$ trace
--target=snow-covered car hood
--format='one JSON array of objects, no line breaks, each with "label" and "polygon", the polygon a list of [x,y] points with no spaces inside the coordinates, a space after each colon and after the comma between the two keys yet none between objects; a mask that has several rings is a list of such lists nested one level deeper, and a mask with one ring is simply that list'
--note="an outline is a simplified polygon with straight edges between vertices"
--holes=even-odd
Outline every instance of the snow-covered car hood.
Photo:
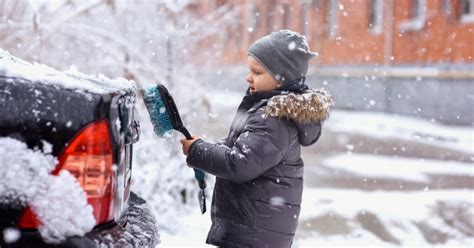
[{"label": "snow-covered car hood", "polygon": [[73,67],[66,71],[59,71],[51,67],[42,64],[32,63],[22,60],[9,54],[7,51],[0,49],[0,76],[12,78],[20,78],[44,84],[54,85],[63,88],[71,89],[83,93],[93,93],[100,94],[116,92],[122,93],[132,91],[136,91],[136,85],[134,81],[130,81],[123,78],[110,79],[101,74],[94,76],[81,73],[75,68]]}]

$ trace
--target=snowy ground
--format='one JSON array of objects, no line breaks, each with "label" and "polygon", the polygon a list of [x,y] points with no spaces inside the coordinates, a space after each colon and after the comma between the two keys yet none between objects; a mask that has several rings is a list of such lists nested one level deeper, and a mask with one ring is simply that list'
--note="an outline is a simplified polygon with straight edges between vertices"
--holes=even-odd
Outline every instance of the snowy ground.
[{"label": "snowy ground", "polygon": [[[469,246],[474,243],[474,168],[472,162],[474,158],[474,129],[470,127],[450,127],[429,121],[380,113],[335,111],[325,124],[323,135],[317,145],[303,149],[303,157],[306,167],[302,211],[294,247],[306,247],[343,245],[360,246]],[[211,221],[208,214],[200,215],[197,207],[175,219],[178,227],[173,233],[161,232],[161,243],[158,247],[213,247],[203,244]],[[240,92],[221,91],[209,93],[213,109],[208,126],[198,130],[199,134],[212,138],[217,138],[225,135],[236,107],[243,96]]]}]

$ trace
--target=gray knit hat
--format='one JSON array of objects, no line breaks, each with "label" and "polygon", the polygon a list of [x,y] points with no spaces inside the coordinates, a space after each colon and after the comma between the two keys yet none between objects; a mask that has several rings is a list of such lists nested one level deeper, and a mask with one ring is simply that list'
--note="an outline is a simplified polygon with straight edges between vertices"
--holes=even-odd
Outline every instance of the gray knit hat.
[{"label": "gray knit hat", "polygon": [[311,52],[305,37],[295,32],[288,30],[280,30],[262,38],[253,43],[248,50],[248,55],[252,56],[264,66],[272,75],[275,79],[284,85],[306,76],[310,59],[317,55],[315,53]]}]

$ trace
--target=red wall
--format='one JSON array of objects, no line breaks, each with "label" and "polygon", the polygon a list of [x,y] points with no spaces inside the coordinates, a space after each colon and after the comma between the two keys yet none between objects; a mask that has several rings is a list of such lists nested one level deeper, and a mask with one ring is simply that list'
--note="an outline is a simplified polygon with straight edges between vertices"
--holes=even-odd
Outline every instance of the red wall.
[{"label": "red wall", "polygon": [[[330,38],[328,32],[327,16],[329,0],[312,1],[288,0],[272,0],[264,1],[242,0],[213,1],[208,0],[201,2],[203,14],[211,6],[217,6],[225,2],[237,8],[240,7],[239,18],[228,27],[228,38],[223,45],[224,54],[221,59],[222,64],[238,64],[245,63],[246,51],[252,42],[268,33],[269,25],[267,16],[272,13],[273,18],[270,30],[277,30],[287,28],[303,33],[302,27],[309,25],[307,36],[312,50],[320,53],[320,57],[312,62],[325,65],[333,65],[350,64],[354,65],[375,64],[422,64],[445,63],[474,63],[474,23],[461,23],[455,10],[451,17],[447,16],[444,10],[443,0],[426,0],[427,6],[425,26],[420,30],[402,32],[398,26],[409,18],[411,0],[384,0],[383,31],[379,34],[374,34],[368,30],[368,18],[369,0],[339,0],[339,37]],[[252,32],[248,32],[247,28],[252,27],[249,9],[251,3],[255,5],[255,11],[260,13],[260,25]],[[285,3],[290,7],[290,22],[287,26],[283,26]],[[309,9],[309,18],[306,25],[302,14],[305,9]],[[460,0],[451,0],[452,10],[457,9]],[[212,39],[203,46],[211,46]]]}]

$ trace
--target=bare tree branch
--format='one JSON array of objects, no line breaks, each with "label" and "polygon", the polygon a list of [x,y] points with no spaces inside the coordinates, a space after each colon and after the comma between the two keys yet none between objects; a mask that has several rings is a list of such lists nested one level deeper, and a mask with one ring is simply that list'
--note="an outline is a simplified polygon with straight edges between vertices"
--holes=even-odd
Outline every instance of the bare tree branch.
[{"label": "bare tree branch", "polygon": [[43,33],[41,32],[47,31],[47,33],[43,35],[40,35],[40,39],[36,42],[31,43],[31,45],[27,48],[23,54],[23,56],[28,57],[41,42],[43,42],[51,38],[58,30],[61,26],[62,25],[68,21],[81,15],[94,8],[102,5],[103,4],[102,0],[97,2],[89,3],[82,6],[74,12],[71,13],[58,21],[54,24],[47,30],[42,30],[47,28],[43,28],[49,26],[50,25],[42,25],[40,29],[39,28],[38,33]]}]

